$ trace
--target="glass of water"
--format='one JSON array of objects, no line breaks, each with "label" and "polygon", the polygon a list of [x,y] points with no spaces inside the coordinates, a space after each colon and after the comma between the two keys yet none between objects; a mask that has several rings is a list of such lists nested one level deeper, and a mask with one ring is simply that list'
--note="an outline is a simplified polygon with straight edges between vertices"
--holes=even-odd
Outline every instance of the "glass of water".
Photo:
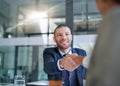
[{"label": "glass of water", "polygon": [[14,85],[17,86],[25,86],[25,76],[23,75],[16,75],[14,79]]}]

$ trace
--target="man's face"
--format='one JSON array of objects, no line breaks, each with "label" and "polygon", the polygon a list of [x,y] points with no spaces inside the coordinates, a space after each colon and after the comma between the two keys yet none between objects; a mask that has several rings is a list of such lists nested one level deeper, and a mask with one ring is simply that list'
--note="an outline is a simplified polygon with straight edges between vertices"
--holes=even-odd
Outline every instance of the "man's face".
[{"label": "man's face", "polygon": [[72,36],[69,28],[67,27],[63,27],[56,29],[56,30],[54,34],[54,40],[56,43],[58,47],[58,48],[62,49],[66,49],[70,47],[71,46]]}]

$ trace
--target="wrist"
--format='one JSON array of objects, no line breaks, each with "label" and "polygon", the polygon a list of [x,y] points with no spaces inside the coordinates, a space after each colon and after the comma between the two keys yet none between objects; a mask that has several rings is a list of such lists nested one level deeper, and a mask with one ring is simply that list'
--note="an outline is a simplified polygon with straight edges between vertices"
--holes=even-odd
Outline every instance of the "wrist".
[{"label": "wrist", "polygon": [[60,60],[60,64],[59,64],[61,69],[64,69],[64,66],[62,64],[62,60]]}]

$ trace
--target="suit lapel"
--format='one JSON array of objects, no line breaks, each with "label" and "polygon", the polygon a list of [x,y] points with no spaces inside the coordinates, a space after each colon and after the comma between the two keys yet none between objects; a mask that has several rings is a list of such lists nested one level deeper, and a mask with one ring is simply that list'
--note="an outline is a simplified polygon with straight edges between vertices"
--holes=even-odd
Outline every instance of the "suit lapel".
[{"label": "suit lapel", "polygon": [[54,54],[55,60],[57,60],[61,58],[62,58],[62,56],[58,50],[57,46],[54,50],[55,51]]},{"label": "suit lapel", "polygon": [[73,47],[72,49],[72,53],[76,53],[76,51]]}]

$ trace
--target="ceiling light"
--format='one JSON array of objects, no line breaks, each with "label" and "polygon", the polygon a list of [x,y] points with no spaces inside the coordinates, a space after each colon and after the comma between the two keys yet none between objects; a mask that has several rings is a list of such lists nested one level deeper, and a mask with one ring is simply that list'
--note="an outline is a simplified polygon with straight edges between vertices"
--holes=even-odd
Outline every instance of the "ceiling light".
[{"label": "ceiling light", "polygon": [[33,19],[44,18],[48,17],[47,13],[46,12],[42,12],[34,11],[32,12],[27,15],[27,19]]}]

